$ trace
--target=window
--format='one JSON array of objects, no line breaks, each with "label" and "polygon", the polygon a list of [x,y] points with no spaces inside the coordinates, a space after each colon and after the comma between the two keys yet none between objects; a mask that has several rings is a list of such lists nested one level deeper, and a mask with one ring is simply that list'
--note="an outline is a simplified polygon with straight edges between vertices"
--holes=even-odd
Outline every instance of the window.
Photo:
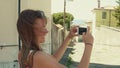
[{"label": "window", "polygon": [[106,19],[107,13],[106,12],[102,12],[102,19]]}]

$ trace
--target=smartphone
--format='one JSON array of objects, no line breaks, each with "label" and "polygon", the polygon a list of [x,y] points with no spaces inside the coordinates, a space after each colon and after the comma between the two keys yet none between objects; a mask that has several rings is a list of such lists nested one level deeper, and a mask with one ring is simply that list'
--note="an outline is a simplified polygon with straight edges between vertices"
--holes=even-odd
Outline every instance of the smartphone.
[{"label": "smartphone", "polygon": [[78,34],[81,35],[82,35],[83,32],[87,32],[87,28],[85,27],[79,27],[78,30]]}]

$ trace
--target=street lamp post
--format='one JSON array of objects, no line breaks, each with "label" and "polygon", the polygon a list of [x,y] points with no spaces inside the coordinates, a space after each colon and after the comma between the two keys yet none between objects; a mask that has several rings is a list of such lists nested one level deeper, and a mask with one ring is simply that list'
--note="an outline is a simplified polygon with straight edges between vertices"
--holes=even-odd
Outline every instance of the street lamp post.
[{"label": "street lamp post", "polygon": [[64,37],[63,37],[65,41],[66,32],[65,31],[65,24],[66,12],[66,0],[64,0],[64,9],[63,20],[63,26],[64,28],[63,33],[64,31]]},{"label": "street lamp post", "polygon": [[[66,19],[66,0],[64,0],[64,8],[63,21],[63,25],[64,29],[63,34],[64,32],[64,37],[63,37],[65,41],[66,34],[66,30],[65,32],[66,26],[65,24],[67,23],[65,23]],[[67,0],[70,1],[74,1],[72,0]]]}]

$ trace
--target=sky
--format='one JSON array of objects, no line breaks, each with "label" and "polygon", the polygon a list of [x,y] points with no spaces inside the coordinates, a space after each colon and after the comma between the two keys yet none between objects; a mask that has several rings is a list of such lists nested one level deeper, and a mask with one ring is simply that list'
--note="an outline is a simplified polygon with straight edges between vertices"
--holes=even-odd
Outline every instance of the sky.
[{"label": "sky", "polygon": [[[92,10],[95,8],[97,8],[97,0],[74,0],[72,1],[66,0],[66,11],[72,14],[73,14],[73,15],[75,18],[76,19],[88,20],[92,20],[93,18],[93,14]],[[65,11],[64,10],[64,0],[52,0],[52,13],[61,12]],[[117,5],[116,1],[118,0],[101,0],[101,7],[108,6],[116,6]]]}]

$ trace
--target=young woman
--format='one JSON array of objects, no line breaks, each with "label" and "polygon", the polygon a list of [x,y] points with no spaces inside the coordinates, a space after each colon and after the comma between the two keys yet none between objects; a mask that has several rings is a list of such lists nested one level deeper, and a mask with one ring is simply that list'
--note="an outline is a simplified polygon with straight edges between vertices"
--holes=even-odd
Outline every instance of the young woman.
[{"label": "young woman", "polygon": [[[17,23],[17,27],[20,38],[22,42],[22,47],[18,55],[19,65],[20,63],[20,68],[66,68],[65,66],[59,63],[59,61],[62,57],[66,49],[68,44],[69,44],[70,39],[71,39],[75,36],[76,36],[77,27],[73,27],[70,31],[70,32],[60,47],[55,53],[54,55],[49,55],[43,52],[40,44],[45,42],[45,37],[48,32],[46,28],[47,21],[43,11],[35,10],[25,10],[23,11],[22,11],[18,19]],[[83,41],[85,44],[85,48],[83,56],[78,66],[78,68],[88,68],[89,64],[90,57],[93,43],[93,37],[90,32],[90,28],[88,28],[88,31],[82,35],[83,37],[82,36]]]}]

